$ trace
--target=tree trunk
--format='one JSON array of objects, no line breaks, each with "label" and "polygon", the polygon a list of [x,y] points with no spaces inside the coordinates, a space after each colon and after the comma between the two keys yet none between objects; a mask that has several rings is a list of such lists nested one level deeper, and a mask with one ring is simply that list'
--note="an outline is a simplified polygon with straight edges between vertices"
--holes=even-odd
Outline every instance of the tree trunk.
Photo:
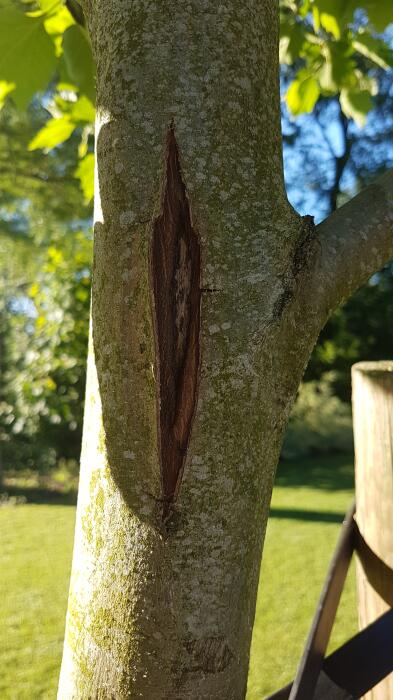
[{"label": "tree trunk", "polygon": [[[59,698],[145,698],[151,700],[239,700],[245,696],[249,653],[262,545],[274,474],[288,412],[317,334],[342,292],[327,284],[329,295],[322,294],[320,276],[324,260],[311,217],[302,220],[288,204],[283,183],[278,78],[278,7],[275,0],[218,3],[214,0],[143,2],[131,0],[88,0],[83,4],[97,62],[97,167],[91,340],[75,547]],[[350,285],[345,274],[346,294],[368,276],[366,265]],[[326,233],[328,254],[333,244]]]}]

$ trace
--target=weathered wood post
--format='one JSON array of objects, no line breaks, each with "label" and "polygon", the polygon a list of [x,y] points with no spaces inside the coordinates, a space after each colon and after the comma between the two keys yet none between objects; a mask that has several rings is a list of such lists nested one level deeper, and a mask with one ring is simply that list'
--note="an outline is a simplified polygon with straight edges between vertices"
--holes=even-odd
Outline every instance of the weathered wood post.
[{"label": "weathered wood post", "polygon": [[[370,547],[389,567],[393,567],[393,361],[358,363],[352,367],[354,441],[355,446],[356,508],[356,518],[360,532]],[[360,627],[365,627],[387,610],[388,606],[369,583],[359,562],[357,568],[358,607]],[[364,697],[368,700],[391,700],[393,696],[393,674],[391,674]]]}]

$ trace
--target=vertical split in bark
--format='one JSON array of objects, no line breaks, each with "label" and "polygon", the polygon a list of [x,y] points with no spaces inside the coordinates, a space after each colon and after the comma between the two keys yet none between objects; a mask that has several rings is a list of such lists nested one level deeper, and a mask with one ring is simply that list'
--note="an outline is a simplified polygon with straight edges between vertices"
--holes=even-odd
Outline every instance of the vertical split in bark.
[{"label": "vertical split in bark", "polygon": [[151,265],[155,318],[159,421],[159,444],[163,497],[163,520],[169,515],[171,506],[178,493],[184,467],[196,401],[199,365],[200,297],[200,248],[198,236],[192,226],[189,202],[182,177],[178,149],[173,124],[167,134],[166,166],[166,179],[162,202],[162,212],[154,223],[151,256]]}]

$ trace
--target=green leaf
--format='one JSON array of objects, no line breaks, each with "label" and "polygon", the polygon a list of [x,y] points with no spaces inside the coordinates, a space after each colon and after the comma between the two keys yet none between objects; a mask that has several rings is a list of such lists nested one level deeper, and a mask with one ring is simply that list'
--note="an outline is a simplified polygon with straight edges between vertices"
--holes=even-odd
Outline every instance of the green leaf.
[{"label": "green leaf", "polygon": [[303,2],[298,10],[299,15],[303,18],[307,16],[309,14],[310,10],[310,0],[303,0]]},{"label": "green leaf", "polygon": [[373,96],[378,94],[379,85],[378,84],[378,80],[370,74],[364,73],[361,70],[357,69],[354,72],[354,78],[353,82],[349,87],[353,90],[358,91],[365,90]]},{"label": "green leaf", "polygon": [[353,45],[356,50],[380,67],[386,70],[387,69],[393,67],[393,50],[382,40],[372,36],[370,34],[363,32],[356,35],[353,41]]},{"label": "green leaf", "polygon": [[71,121],[69,115],[61,116],[63,117],[50,119],[41,130],[37,133],[28,146],[28,150],[45,149],[50,150],[68,139],[76,127],[75,123]]},{"label": "green leaf", "polygon": [[280,63],[283,63],[291,65],[298,58],[305,40],[305,31],[303,25],[295,22],[283,21],[281,25],[280,52]]},{"label": "green leaf", "polygon": [[56,65],[56,61],[54,45],[44,28],[42,17],[29,17],[14,8],[1,9],[0,22],[0,44],[1,48],[0,65],[0,80],[5,80],[16,85],[13,95],[13,99],[18,107],[22,109],[26,107],[29,101],[36,91],[45,89],[54,72]]},{"label": "green leaf", "polygon": [[312,111],[320,94],[318,82],[313,76],[299,77],[300,73],[297,78],[291,84],[286,95],[287,104],[292,114],[297,115]]},{"label": "green leaf", "polygon": [[344,88],[341,92],[340,97],[340,102],[343,112],[348,118],[352,118],[359,127],[363,127],[366,121],[366,116],[372,107],[372,100],[369,90],[364,90],[348,89]]},{"label": "green leaf", "polygon": [[94,106],[90,100],[86,96],[82,95],[77,101],[73,103],[70,111],[72,118],[75,122],[80,122],[93,123],[95,118],[95,110]]},{"label": "green leaf", "polygon": [[281,8],[285,8],[289,10],[294,13],[297,13],[297,6],[295,0],[281,0],[280,2],[280,6]]},{"label": "green leaf", "polygon": [[338,22],[336,17],[327,13],[321,13],[320,20],[321,25],[327,32],[331,34],[337,39],[339,39],[341,35],[340,26]]},{"label": "green leaf", "polygon": [[313,7],[313,12],[314,28],[317,33],[321,27],[331,34],[337,39],[339,39],[341,35],[340,27],[336,17],[333,15],[324,12],[320,12],[317,7]]},{"label": "green leaf", "polygon": [[10,83],[6,81],[0,81],[0,109],[2,108],[5,102],[7,95],[11,93],[14,89],[15,87],[15,83]]},{"label": "green leaf", "polygon": [[313,5],[312,11],[315,31],[318,32],[321,27],[326,31],[332,34],[335,38],[339,39],[341,34],[338,18],[341,13],[341,0],[316,0]]},{"label": "green leaf", "polygon": [[55,13],[51,13],[49,17],[45,18],[45,28],[48,34],[52,36],[57,36],[61,35],[65,32],[67,28],[71,26],[75,23],[74,20],[64,5],[59,5],[57,8]]},{"label": "green leaf", "polygon": [[353,50],[345,41],[338,42],[326,42],[323,48],[323,53],[324,62],[318,73],[318,77],[321,89],[328,94],[334,94],[338,92],[341,87],[350,84],[353,79],[355,63],[351,57]]},{"label": "green leaf", "polygon": [[37,283],[33,283],[28,290],[28,293],[30,297],[34,299],[39,293],[40,289],[39,285]]},{"label": "green leaf", "polygon": [[64,58],[66,67],[70,81],[76,85],[82,93],[86,95],[94,105],[95,101],[94,66],[89,39],[85,30],[80,26],[75,24],[66,30],[63,37],[63,46]]},{"label": "green leaf", "polygon": [[81,139],[81,140],[78,146],[78,157],[81,159],[85,157],[87,155],[88,151],[88,141],[91,131],[90,127],[85,127],[82,132]]},{"label": "green leaf", "polygon": [[357,0],[314,0],[312,8],[315,31],[319,31],[321,27],[326,31],[333,35],[337,39],[339,39],[345,27],[352,21],[354,12],[357,6]]},{"label": "green leaf", "polygon": [[74,173],[76,177],[80,180],[81,186],[86,202],[90,202],[93,196],[94,192],[94,154],[88,153],[79,163],[77,168]]}]

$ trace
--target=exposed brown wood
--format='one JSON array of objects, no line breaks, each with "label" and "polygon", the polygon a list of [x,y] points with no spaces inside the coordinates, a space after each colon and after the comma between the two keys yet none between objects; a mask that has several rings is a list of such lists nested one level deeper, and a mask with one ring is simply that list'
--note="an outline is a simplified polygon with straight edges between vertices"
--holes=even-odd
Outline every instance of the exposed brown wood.
[{"label": "exposed brown wood", "polygon": [[[356,520],[362,536],[375,555],[389,567],[393,567],[393,373],[393,362],[374,362],[354,365],[352,372],[353,382],[353,400],[356,476]],[[372,587],[360,563],[357,568],[357,575],[359,618],[361,628],[367,626],[388,609],[389,607]],[[366,695],[367,700],[390,700],[393,696],[393,673]],[[385,596],[389,596],[386,586],[389,580],[384,581]]]},{"label": "exposed brown wood", "polygon": [[196,402],[199,362],[200,300],[200,248],[198,236],[192,225],[189,201],[182,177],[178,148],[173,125],[170,126],[167,137],[166,160],[166,174],[161,213],[154,223],[151,256],[151,265],[154,299],[159,415],[159,442],[163,497],[163,519],[167,517],[178,492],[183,472]]}]

